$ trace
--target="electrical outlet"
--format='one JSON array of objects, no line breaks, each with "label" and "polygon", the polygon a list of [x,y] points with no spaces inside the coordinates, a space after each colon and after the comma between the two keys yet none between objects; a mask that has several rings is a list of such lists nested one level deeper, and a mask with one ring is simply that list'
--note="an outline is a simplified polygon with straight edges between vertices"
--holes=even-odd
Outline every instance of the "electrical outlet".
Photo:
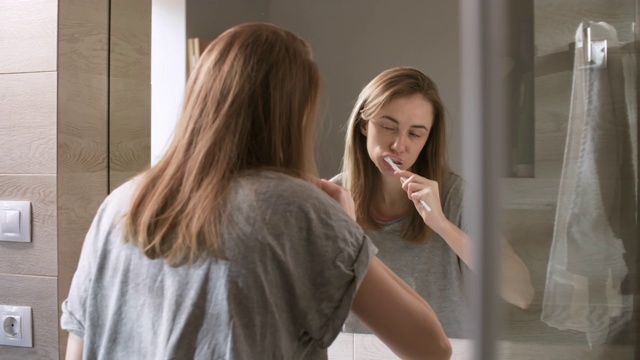
[{"label": "electrical outlet", "polygon": [[16,346],[21,347],[33,347],[32,326],[32,314],[31,307],[20,306],[0,305],[0,318],[2,327],[0,329],[0,345]]}]

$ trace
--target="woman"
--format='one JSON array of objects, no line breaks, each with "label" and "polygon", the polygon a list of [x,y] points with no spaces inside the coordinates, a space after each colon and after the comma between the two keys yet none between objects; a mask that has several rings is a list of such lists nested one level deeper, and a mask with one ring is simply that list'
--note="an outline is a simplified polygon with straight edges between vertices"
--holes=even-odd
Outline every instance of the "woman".
[{"label": "woman", "polygon": [[347,191],[325,180],[316,180],[312,150],[319,89],[319,73],[307,43],[288,31],[269,24],[243,24],[226,31],[208,47],[188,81],[182,113],[172,144],[158,164],[114,191],[101,206],[88,233],[67,300],[63,304],[62,327],[70,332],[66,359],[90,358],[173,359],[307,359],[326,358],[326,349],[339,333],[350,309],[403,358],[448,358],[452,349],[430,306],[375,258],[376,249],[354,221],[353,203]]},{"label": "woman", "polygon": [[[435,83],[420,71],[412,68],[400,67],[384,71],[371,81],[361,92],[349,118],[342,172],[333,181],[344,186],[354,197],[356,219],[379,249],[378,257],[422,296],[433,307],[449,337],[467,337],[465,322],[467,306],[464,284],[474,267],[471,240],[465,233],[462,212],[463,180],[450,170],[446,158],[445,109]],[[504,254],[513,277],[501,293],[505,299],[523,308],[527,308],[533,295],[528,269],[505,241]],[[356,319],[349,319],[345,330],[353,332],[368,332]]]}]

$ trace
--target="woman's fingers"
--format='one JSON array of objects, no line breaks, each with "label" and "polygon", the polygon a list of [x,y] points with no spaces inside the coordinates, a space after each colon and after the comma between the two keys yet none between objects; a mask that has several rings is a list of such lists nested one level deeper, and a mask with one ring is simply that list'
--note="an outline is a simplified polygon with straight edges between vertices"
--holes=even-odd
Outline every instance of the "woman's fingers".
[{"label": "woman's fingers", "polygon": [[[439,218],[443,216],[439,196],[439,187],[437,182],[412,173],[408,171],[395,171],[395,175],[403,179],[403,183],[402,187],[407,194],[408,199],[412,201],[418,211],[424,218],[427,223],[431,222],[433,220],[427,220],[427,217],[434,219]],[[426,206],[422,202],[428,205],[428,211]]]}]

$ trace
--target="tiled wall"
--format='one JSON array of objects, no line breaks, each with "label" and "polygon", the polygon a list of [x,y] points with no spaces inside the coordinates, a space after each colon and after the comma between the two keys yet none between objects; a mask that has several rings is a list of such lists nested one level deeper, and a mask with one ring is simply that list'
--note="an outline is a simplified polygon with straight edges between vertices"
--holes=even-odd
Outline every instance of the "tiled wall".
[{"label": "tiled wall", "polygon": [[32,243],[14,243],[0,242],[0,304],[31,306],[33,310],[33,348],[0,346],[0,359],[58,359],[66,341],[65,332],[59,332],[59,304],[66,296],[85,232],[94,213],[107,192],[106,170],[107,146],[107,58],[109,0],[33,0],[29,1],[0,1],[0,129],[0,200],[27,200],[32,202]]},{"label": "tiled wall", "polygon": [[[58,308],[67,295],[85,234],[97,209],[108,192],[107,170],[108,154],[108,98],[109,0],[59,0],[58,77],[57,179],[58,251]],[[61,331],[59,336],[60,352],[63,357],[66,348],[67,332]]]},{"label": "tiled wall", "polygon": [[0,242],[0,304],[28,306],[32,307],[34,348],[24,348],[0,346],[0,359],[58,358],[57,265],[56,168],[57,31],[57,1],[45,0],[27,1],[0,1],[0,107],[0,200],[24,200],[32,202],[32,243]]}]

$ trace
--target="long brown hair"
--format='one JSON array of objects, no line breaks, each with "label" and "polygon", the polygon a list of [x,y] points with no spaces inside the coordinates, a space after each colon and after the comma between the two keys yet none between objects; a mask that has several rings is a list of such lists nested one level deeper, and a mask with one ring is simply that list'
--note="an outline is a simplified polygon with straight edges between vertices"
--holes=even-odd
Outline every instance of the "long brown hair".
[{"label": "long brown hair", "polygon": [[[357,221],[365,228],[380,228],[379,224],[373,219],[370,210],[373,196],[380,182],[380,172],[368,155],[365,136],[359,131],[363,121],[369,120],[382,106],[395,99],[420,94],[433,105],[434,113],[434,121],[426,143],[411,170],[414,173],[438,182],[441,191],[443,181],[449,172],[446,153],[445,109],[436,85],[431,79],[417,69],[406,67],[398,67],[383,71],[363,88],[349,118],[346,136],[346,145],[342,163],[343,184],[351,193],[354,199]],[[415,242],[425,242],[433,233],[416,211],[412,213],[402,234],[405,239]]]},{"label": "long brown hair", "polygon": [[275,168],[300,177],[316,172],[313,156],[313,139],[315,132],[315,113],[318,101],[320,80],[317,66],[311,57],[311,50],[306,42],[290,32],[272,24],[250,23],[231,28],[214,40],[205,51],[187,82],[183,107],[173,139],[166,153],[158,164],[144,173],[125,219],[125,239],[138,246],[150,258],[163,258],[168,264],[177,265],[194,262],[207,253],[222,258],[221,233],[226,214],[224,205],[232,180],[242,172],[250,169]]}]

